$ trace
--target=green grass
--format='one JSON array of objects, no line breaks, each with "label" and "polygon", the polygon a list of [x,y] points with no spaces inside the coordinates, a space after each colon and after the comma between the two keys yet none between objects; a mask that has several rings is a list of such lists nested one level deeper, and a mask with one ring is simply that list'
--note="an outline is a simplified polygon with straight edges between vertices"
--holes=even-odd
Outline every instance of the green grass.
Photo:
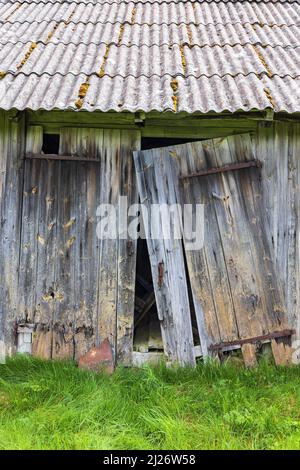
[{"label": "green grass", "polygon": [[300,368],[277,368],[263,363],[256,370],[247,370],[233,366],[199,365],[197,369],[171,370],[164,367],[136,369],[118,369],[112,377],[80,371],[71,363],[45,362],[18,356],[0,367],[0,449],[7,449],[168,449],[300,449]]}]

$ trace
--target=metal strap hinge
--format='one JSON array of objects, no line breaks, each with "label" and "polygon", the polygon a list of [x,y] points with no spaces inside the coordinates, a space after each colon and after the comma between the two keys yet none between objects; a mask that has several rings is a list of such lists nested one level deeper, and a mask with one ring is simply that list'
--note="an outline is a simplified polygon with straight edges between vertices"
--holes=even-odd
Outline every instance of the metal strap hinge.
[{"label": "metal strap hinge", "polygon": [[228,342],[223,342],[218,344],[214,344],[210,345],[208,349],[211,351],[216,351],[225,349],[236,346],[241,346],[244,344],[251,344],[260,343],[266,341],[270,341],[273,339],[277,339],[281,338],[290,337],[296,333],[296,331],[291,329],[285,329],[287,330],[277,331],[267,334],[255,337],[244,339],[239,339],[234,341]]},{"label": "metal strap hinge", "polygon": [[184,175],[179,177],[181,179],[204,176],[215,174],[224,173],[226,172],[240,170],[250,168],[261,168],[262,166],[262,162],[256,159],[251,161],[245,162],[241,162],[229,164],[222,167],[216,168],[211,168],[192,173],[188,175]]}]

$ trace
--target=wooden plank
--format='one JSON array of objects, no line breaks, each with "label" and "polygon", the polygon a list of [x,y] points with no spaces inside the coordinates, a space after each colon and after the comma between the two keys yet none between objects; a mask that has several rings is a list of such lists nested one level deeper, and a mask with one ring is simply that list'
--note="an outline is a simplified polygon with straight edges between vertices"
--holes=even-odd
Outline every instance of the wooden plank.
[{"label": "wooden plank", "polygon": [[19,253],[21,225],[23,173],[22,158],[25,148],[24,135],[25,123],[23,113],[16,117],[14,112],[6,114],[6,125],[7,139],[4,145],[6,161],[2,166],[5,170],[5,177],[3,174],[3,183],[1,209],[1,218],[0,247],[2,255],[1,270],[1,305],[2,321],[6,352],[8,355],[16,352],[16,343],[14,333],[16,320],[20,319],[18,307],[18,275]]},{"label": "wooden plank", "polygon": [[[204,238],[204,246],[202,250],[186,250],[186,256],[198,324],[199,334],[204,356],[208,355],[208,345],[217,342],[222,338],[233,339],[238,334],[228,275],[223,253],[220,236],[216,219],[210,215],[214,212],[214,202],[211,196],[212,190],[208,180],[204,178],[200,180],[184,180],[178,190],[180,200],[182,204],[194,204],[195,201],[204,204],[205,229]],[[180,175],[193,173],[207,167],[213,158],[211,146],[206,141],[205,144],[197,143],[174,147],[173,151],[178,156],[177,160],[180,165]],[[195,206],[192,213],[195,218]],[[185,247],[188,243],[185,237]]]},{"label": "wooden plank", "polygon": [[243,361],[244,359],[245,366],[249,368],[257,366],[256,349],[256,345],[252,344],[243,344],[241,350],[242,348]]},{"label": "wooden plank", "polygon": [[72,328],[67,326],[63,326],[58,324],[54,324],[52,334],[52,344],[51,355],[52,359],[58,360],[65,359],[69,359],[69,360],[74,358],[74,334]]},{"label": "wooden plank", "polygon": [[[37,290],[36,285],[39,280],[37,267],[38,265],[38,247],[44,238],[40,237],[39,232],[40,206],[44,201],[43,192],[45,188],[43,177],[43,170],[40,162],[25,162],[23,193],[22,227],[20,248],[19,285],[19,315],[23,321],[32,323],[39,322],[37,308]],[[43,138],[43,132],[41,126],[33,126],[28,128],[26,138],[26,151],[41,151]],[[33,336],[33,355],[36,350],[35,343],[40,333]]]},{"label": "wooden plank", "polygon": [[[38,208],[37,237],[35,242],[36,246],[36,282],[27,289],[35,291],[35,313],[34,320],[36,324],[45,326],[50,329],[51,334],[45,334],[43,331],[34,335],[34,341],[40,342],[43,337],[47,341],[54,336],[53,326],[54,308],[55,300],[54,296],[55,290],[55,266],[57,254],[56,234],[57,228],[57,186],[56,184],[58,175],[56,166],[49,162],[41,162],[40,167],[39,192],[38,196],[39,200]],[[47,354],[52,354],[52,349],[55,349],[55,344],[47,349]],[[37,349],[33,347],[34,353],[40,355],[38,344]],[[35,215],[33,212],[31,218],[35,220]],[[26,232],[26,226],[23,226],[23,231]]]},{"label": "wooden plank", "polygon": [[[240,193],[239,181],[245,175],[228,174],[216,177],[212,177],[211,192],[219,196],[219,198],[214,197],[214,207],[220,235],[231,290],[239,336],[243,338],[262,335],[266,328],[261,288],[257,278],[258,266],[253,259],[252,245],[248,235],[251,228],[245,219],[246,205],[244,201],[245,196]],[[231,154],[227,140],[217,142],[214,146],[216,163],[222,165],[229,163],[233,159],[238,160],[236,153]],[[259,226],[255,225],[255,229],[259,230]]]},{"label": "wooden plank", "polygon": [[73,111],[55,111],[57,110],[47,111],[42,110],[34,111],[27,110],[26,114],[29,125],[38,124],[43,125],[47,123],[60,123],[73,128],[77,126],[80,127],[91,128],[93,124],[100,126],[106,123],[112,127],[116,124],[134,124],[134,113],[120,113],[112,112],[102,113],[97,111],[93,113],[87,112],[74,113]]},{"label": "wooden plank", "polygon": [[32,355],[41,359],[51,359],[52,355],[52,348],[53,338],[52,325],[46,326],[42,325],[38,325],[35,331],[32,336]]},{"label": "wooden plank", "polygon": [[[261,193],[259,169],[250,169],[240,172],[228,172],[181,180],[181,185],[177,187],[177,198],[181,203],[206,202],[206,232],[204,250],[186,251],[186,255],[201,341],[204,357],[207,353],[207,346],[219,337],[226,337],[232,340],[260,336],[270,332],[279,331],[287,327],[287,318],[283,303],[281,288],[277,278],[266,235],[267,224],[261,203]],[[244,163],[255,159],[249,135],[242,135],[209,141],[180,145],[165,150],[169,155],[174,182],[182,175],[201,173],[207,169],[223,167],[228,165]],[[246,363],[254,363],[254,353],[247,347],[244,352]],[[147,161],[147,172],[152,164]]]},{"label": "wooden plank", "polygon": [[[75,250],[74,245],[77,235],[77,228],[76,224],[77,220],[76,194],[76,177],[77,163],[61,162],[54,162],[57,167],[58,176],[57,183],[57,198],[58,202],[57,209],[57,229],[56,233],[57,241],[57,255],[55,265],[54,314],[53,323],[56,332],[64,328],[68,327],[67,334],[75,333],[75,291],[76,287],[75,274]],[[61,353],[59,346],[60,342],[55,333],[54,340],[56,346],[53,351],[56,358],[63,356],[65,350],[64,346]],[[74,358],[74,350],[70,358]]]},{"label": "wooden plank", "polygon": [[229,128],[223,127],[214,127],[213,125],[206,127],[201,127],[201,125],[195,126],[190,127],[187,122],[187,126],[177,127],[174,125],[171,127],[165,127],[163,121],[159,125],[151,127],[144,127],[142,130],[142,137],[147,138],[173,138],[194,139],[210,139],[222,137],[227,137],[228,135],[232,135],[243,132],[248,133],[254,130],[250,127],[240,129],[236,127]]},{"label": "wooden plank", "polygon": [[[168,239],[157,238],[157,234],[154,233],[155,227],[162,235],[163,223],[161,215],[156,221],[156,227],[151,222],[147,232],[147,241],[159,319],[161,324],[164,351],[170,361],[178,363],[182,365],[186,364],[195,365],[195,361],[189,302],[181,240],[177,240],[172,237]],[[151,204],[176,204],[176,197],[170,162],[165,156],[164,149],[159,149],[155,151],[134,152],[139,192],[141,202],[151,215]],[[159,267],[163,262],[164,266],[164,275],[162,280]],[[144,210],[143,217],[146,222],[146,215]]]},{"label": "wooden plank", "polygon": [[[75,356],[76,360],[90,350],[96,342],[97,324],[97,296],[98,274],[98,242],[96,230],[97,219],[96,217],[97,207],[99,202],[101,189],[99,183],[101,176],[101,165],[96,167],[88,163],[87,164],[77,164],[76,186],[77,200],[77,237],[74,244],[75,253],[76,285],[75,289],[76,305],[76,313]],[[95,156],[100,162],[103,154],[103,130],[99,129],[93,130],[83,130],[77,134],[77,151],[80,157]]]},{"label": "wooden plank", "polygon": [[[265,234],[265,227],[262,217],[260,203],[259,172],[255,169],[237,174],[221,175],[226,202],[217,201],[215,205],[230,281],[239,331],[241,338],[248,336],[256,336],[286,327],[284,307],[280,285],[277,281],[275,272]],[[227,138],[226,147],[224,141],[216,150],[217,160],[228,163],[225,159],[239,161],[252,158],[249,139],[241,137]]]},{"label": "wooden plank", "polygon": [[257,123],[254,119],[263,119],[264,113],[237,114],[234,116],[231,114],[226,114],[219,116],[206,114],[200,115],[196,113],[192,116],[186,113],[179,113],[175,115],[172,113],[149,113],[145,115],[145,120],[142,126],[135,123],[135,113],[105,113],[95,112],[91,113],[85,112],[76,113],[67,111],[53,111],[49,112],[45,111],[27,111],[27,122],[31,125],[38,125],[43,126],[44,132],[59,134],[61,127],[68,127],[79,128],[83,127],[96,128],[94,127],[103,128],[128,129],[139,131],[143,137],[187,138],[194,139],[204,139],[222,137],[234,134],[246,132],[255,132],[257,127]]},{"label": "wooden plank", "polygon": [[22,227],[20,253],[19,282],[20,295],[19,312],[22,321],[28,321],[34,323],[36,311],[36,293],[35,288],[37,277],[37,259],[38,227],[39,223],[38,216],[38,209],[40,198],[40,193],[43,187],[41,179],[41,166],[40,162],[26,162],[24,174],[23,208],[22,213]]},{"label": "wooden plank", "polygon": [[[98,293],[98,337],[100,342],[108,339],[113,350],[114,358],[116,358],[116,342],[117,320],[116,306],[117,300],[118,270],[118,239],[111,239],[102,237],[99,241],[99,270]],[[119,152],[120,146],[120,131],[116,130],[104,130],[102,170],[100,178],[100,204],[111,204],[117,210],[119,194],[120,174],[120,156]]]},{"label": "wooden plank", "polygon": [[[121,234],[118,243],[118,280],[117,303],[117,360],[124,365],[130,365],[132,360],[133,344],[134,318],[135,286],[136,266],[137,244],[136,240],[131,240],[128,234]],[[141,136],[139,131],[133,132],[121,131],[120,156],[120,185],[119,192],[120,196],[127,196],[127,201],[128,207],[138,202],[138,196],[132,151],[140,150]],[[120,224],[120,213],[119,215],[119,226]],[[127,215],[124,214],[127,220]]]},{"label": "wooden plank", "polygon": [[43,127],[41,126],[29,126],[27,127],[26,138],[26,154],[40,154],[42,153],[43,141]]},{"label": "wooden plank", "polygon": [[[4,253],[2,243],[2,236],[4,231],[2,228],[5,223],[4,203],[5,194],[4,194],[6,185],[5,184],[7,167],[8,163],[8,139],[9,135],[8,118],[7,113],[1,110],[0,111],[0,219],[1,223],[0,240],[0,246],[1,254]],[[0,309],[1,313],[0,318],[0,341],[4,343],[6,342],[5,333],[5,323],[7,304],[6,300],[5,287],[5,283],[4,264],[2,261],[0,264]]]},{"label": "wooden plank", "polygon": [[271,344],[271,346],[274,358],[276,365],[281,366],[286,366],[291,364],[292,362],[292,358],[291,347],[289,343],[284,340],[280,339],[272,339]]},{"label": "wooden plank", "polygon": [[[245,213],[252,228],[249,232],[252,237],[252,251],[254,259],[257,265],[261,265],[262,269],[256,274],[260,276],[260,282],[264,296],[266,319],[269,331],[283,330],[289,327],[288,314],[286,310],[282,288],[281,281],[277,274],[277,270],[275,266],[275,260],[272,254],[268,241],[269,225],[262,202],[262,193],[261,174],[252,169],[248,174],[241,175],[241,186],[246,194],[248,195]],[[241,159],[245,153],[250,155],[250,141],[243,136],[237,137],[228,142],[233,143]],[[258,247],[258,240],[260,240],[262,250],[260,251]]]},{"label": "wooden plank", "polygon": [[[97,273],[98,245],[96,234],[96,212],[100,191],[98,183],[101,170],[99,165],[96,169],[88,163],[76,162],[65,162],[60,164],[63,172],[61,176],[64,187],[65,195],[62,199],[70,207],[62,214],[63,218],[60,222],[60,232],[59,239],[64,239],[63,248],[60,252],[62,266],[67,265],[66,275],[57,280],[57,284],[61,286],[67,297],[63,305],[62,317],[59,321],[69,336],[73,332],[75,350],[73,354],[76,360],[83,355],[94,345],[97,326],[97,286],[98,282]],[[64,152],[76,154],[80,160],[92,154],[94,158],[101,159],[103,142],[103,131],[99,129],[70,129],[65,128],[62,132],[60,144],[60,153]]]},{"label": "wooden plank", "polygon": [[[27,175],[25,179],[31,190],[29,202],[24,204],[24,221],[28,220],[33,227],[28,231],[24,225],[23,234],[24,244],[29,236],[30,253],[21,256],[22,279],[26,299],[21,305],[33,312],[38,331],[34,338],[33,351],[40,355],[51,353],[53,358],[78,358],[85,353],[96,343],[108,337],[115,352],[117,337],[117,327],[119,332],[120,361],[130,364],[132,349],[136,250],[136,246],[126,239],[98,240],[96,231],[97,219],[97,208],[100,203],[112,203],[117,209],[120,195],[129,195],[129,203],[138,201],[133,173],[132,148],[137,149],[140,144],[140,132],[104,131],[100,129],[74,128],[64,127],[61,132],[59,153],[74,156],[72,161],[26,160]],[[34,132],[41,137],[43,131],[38,127],[30,129],[31,135],[29,149],[38,145]],[[41,337],[51,342],[51,346],[41,351]],[[90,164],[91,155],[100,163],[96,167]],[[33,199],[39,190],[38,198]]]},{"label": "wooden plank", "polygon": [[300,154],[300,124],[293,124],[290,136],[290,141],[289,152],[290,158],[289,167],[290,171],[289,176],[289,197],[291,209],[290,223],[287,230],[288,234],[288,253],[287,286],[286,290],[288,315],[291,324],[296,330],[295,338],[300,339],[300,275],[300,238],[299,233],[300,229],[299,225],[300,215],[300,161],[298,157]]},{"label": "wooden plank", "polygon": [[3,188],[5,180],[7,162],[8,146],[8,122],[7,115],[4,111],[0,111],[0,209],[2,205],[1,203],[3,196]]},{"label": "wooden plank", "polygon": [[256,153],[261,155],[264,165],[262,172],[262,203],[265,210],[270,228],[267,233],[271,249],[276,261],[277,272],[283,286],[288,317],[290,326],[296,329],[297,333],[296,337],[300,337],[299,292],[299,259],[300,253],[299,249],[298,222],[300,212],[299,183],[300,172],[298,155],[300,147],[300,124],[280,123],[275,123],[272,127],[259,126],[258,133],[254,140],[256,147]]}]

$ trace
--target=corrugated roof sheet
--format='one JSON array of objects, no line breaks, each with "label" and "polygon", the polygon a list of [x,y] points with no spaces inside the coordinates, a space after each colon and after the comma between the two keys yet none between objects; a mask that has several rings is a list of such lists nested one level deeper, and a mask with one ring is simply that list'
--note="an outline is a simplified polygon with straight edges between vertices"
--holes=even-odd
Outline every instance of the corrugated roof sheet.
[{"label": "corrugated roof sheet", "polygon": [[217,112],[273,108],[275,111],[300,112],[300,0],[176,0],[12,0],[8,1],[0,0],[0,107],[4,109],[70,109],[130,111],[156,111]]}]

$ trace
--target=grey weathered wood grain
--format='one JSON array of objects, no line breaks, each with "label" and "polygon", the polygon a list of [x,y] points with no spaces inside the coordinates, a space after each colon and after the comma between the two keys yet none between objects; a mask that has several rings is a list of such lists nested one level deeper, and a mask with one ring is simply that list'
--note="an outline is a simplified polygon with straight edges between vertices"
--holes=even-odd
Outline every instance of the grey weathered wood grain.
[{"label": "grey weathered wood grain", "polygon": [[[117,357],[118,361],[125,365],[130,365],[132,361],[134,325],[135,280],[136,272],[136,266],[137,244],[136,240],[131,240],[127,232],[127,235],[121,236],[118,243],[118,279],[117,302]],[[132,152],[140,149],[140,141],[141,143],[140,131],[133,132],[121,131],[120,156],[120,183],[119,196],[127,196],[128,207],[138,202],[138,196],[135,172]],[[120,212],[118,222],[120,227]]]},{"label": "grey weathered wood grain", "polygon": [[300,128],[299,124],[293,123],[282,123],[278,122],[271,126],[267,127],[260,125],[257,134],[253,138],[257,154],[263,162],[262,175],[262,204],[270,227],[267,234],[271,249],[276,261],[277,273],[283,285],[286,307],[290,326],[297,329],[297,338],[300,338],[299,303],[300,298],[299,281],[299,212],[300,208],[299,189],[299,179],[300,175],[299,168]]},{"label": "grey weathered wood grain", "polygon": [[[113,203],[117,209],[119,195],[129,195],[129,203],[136,202],[137,197],[133,166],[132,150],[140,147],[140,132],[107,130],[93,129],[64,127],[61,131],[60,154],[66,154],[88,159],[93,158],[101,162],[95,166],[92,162],[35,160],[26,160],[24,180],[20,160],[25,152],[21,147],[21,134],[24,130],[23,122],[10,125],[11,138],[10,151],[15,152],[14,159],[9,153],[1,158],[1,185],[6,188],[2,192],[1,211],[5,227],[1,234],[1,253],[7,251],[7,262],[1,263],[1,280],[6,279],[1,298],[8,313],[5,323],[12,337],[13,321],[35,321],[32,350],[34,355],[49,358],[77,358],[88,351],[97,341],[108,337],[115,352],[117,341],[120,347],[119,361],[127,364],[131,363],[133,329],[136,244],[125,240],[98,240],[96,231],[97,223],[97,208],[100,203]],[[27,131],[26,153],[41,153],[43,133],[42,126],[30,126]],[[1,145],[2,154],[6,144]]]},{"label": "grey weathered wood grain", "polygon": [[40,154],[42,153],[43,141],[43,127],[41,126],[28,126],[26,132],[26,154]]},{"label": "grey weathered wood grain", "polygon": [[[227,138],[181,145],[159,150],[143,152],[136,156],[140,195],[147,204],[157,202],[206,203],[205,213],[206,235],[203,250],[186,251],[186,255],[194,301],[199,319],[199,329],[203,353],[207,355],[207,347],[222,338],[228,342],[239,338],[246,339],[286,328],[288,324],[283,299],[280,281],[277,277],[267,236],[268,225],[262,202],[262,190],[259,169],[249,169],[181,180],[179,186],[179,176],[191,174],[202,169],[219,167],[232,163],[253,160],[255,156],[250,136],[235,136]],[[148,241],[154,280],[159,261],[159,257],[163,257],[163,242]],[[254,349],[244,348],[243,352],[247,365],[252,365],[255,361]],[[164,338],[172,330],[167,327],[163,333]],[[172,292],[172,287],[168,284],[166,296]],[[173,305],[171,311],[176,317],[177,313]],[[168,272],[176,267],[169,265]],[[282,250],[280,257],[286,256]],[[157,294],[157,304],[161,301]],[[174,197],[168,198],[173,191]]]},{"label": "grey weathered wood grain", "polygon": [[23,177],[23,158],[25,150],[25,126],[24,113],[17,116],[13,113],[6,113],[4,130],[6,133],[6,138],[4,144],[4,162],[1,166],[3,171],[2,176],[1,219],[0,245],[1,253],[1,314],[7,355],[16,351],[16,342],[14,334],[15,329],[14,325],[17,318],[19,318],[18,303],[18,271],[21,225]]},{"label": "grey weathered wood grain", "polygon": [[[99,239],[99,254],[98,303],[98,336],[100,342],[108,339],[111,345],[115,358],[116,356],[117,310],[116,312],[118,277],[118,239],[113,239],[103,237]],[[101,189],[99,204],[111,204],[117,211],[119,194],[120,168],[120,131],[116,130],[112,130],[104,132],[103,151],[100,180],[99,184]]]},{"label": "grey weathered wood grain", "polygon": [[[150,259],[159,319],[161,324],[162,335],[165,353],[170,361],[178,363],[182,365],[187,364],[194,365],[195,361],[189,302],[182,246],[181,240],[176,240],[173,236],[169,239],[156,238],[153,224],[149,224],[147,235],[147,242]],[[176,204],[176,196],[173,178],[169,160],[165,158],[165,149],[140,152],[134,152],[140,199],[150,215],[150,204]],[[156,222],[162,234],[164,222],[160,216]],[[160,262],[164,264],[164,277],[160,280],[159,271]],[[143,216],[145,221],[145,210]]]}]

